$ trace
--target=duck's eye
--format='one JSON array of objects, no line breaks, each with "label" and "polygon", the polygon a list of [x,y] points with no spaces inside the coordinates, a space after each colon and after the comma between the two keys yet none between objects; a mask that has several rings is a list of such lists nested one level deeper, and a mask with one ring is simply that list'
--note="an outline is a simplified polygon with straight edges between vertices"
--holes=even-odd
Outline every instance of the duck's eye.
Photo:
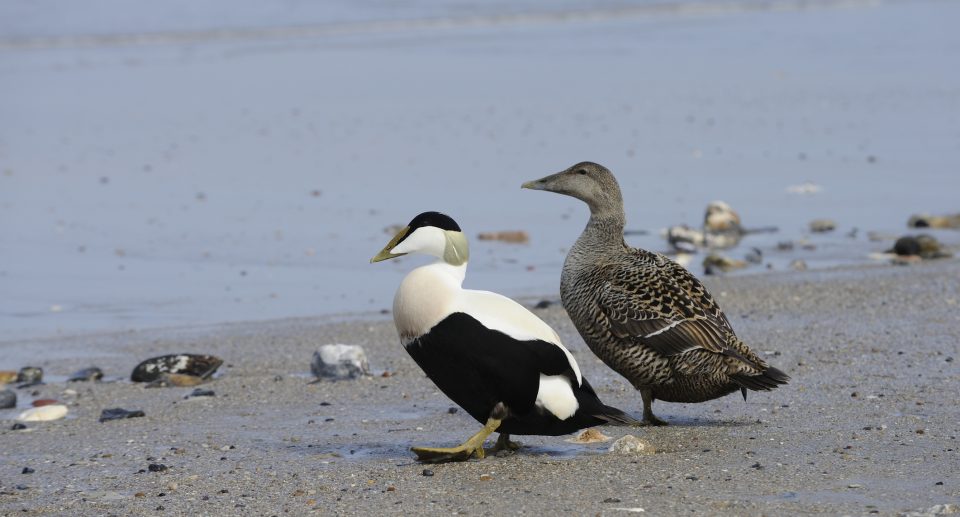
[{"label": "duck's eye", "polygon": [[579,174],[584,175],[588,174],[588,171],[585,169],[581,169],[577,170],[578,175]]}]

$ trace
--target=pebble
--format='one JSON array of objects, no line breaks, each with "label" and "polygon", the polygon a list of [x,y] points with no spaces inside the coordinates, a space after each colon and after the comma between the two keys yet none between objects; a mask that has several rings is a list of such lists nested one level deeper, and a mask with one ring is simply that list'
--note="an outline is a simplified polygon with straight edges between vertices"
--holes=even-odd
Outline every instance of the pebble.
[{"label": "pebble", "polygon": [[656,452],[654,446],[648,442],[632,435],[627,435],[615,441],[609,448],[609,452],[614,454],[629,455],[635,454],[640,455],[648,455]]},{"label": "pebble", "polygon": [[430,469],[423,469],[422,474],[422,475],[426,477],[430,477],[434,476],[434,471]]},{"label": "pebble", "polygon": [[100,423],[112,420],[131,418],[140,417],[144,417],[145,415],[144,411],[140,410],[128,410],[121,408],[111,408],[102,410],[99,420]]},{"label": "pebble", "polygon": [[187,374],[165,373],[145,385],[146,388],[179,387],[193,387],[204,383],[205,379],[201,377]]},{"label": "pebble", "polygon": [[601,502],[606,503],[620,503],[621,499],[613,497],[610,497],[605,499]]},{"label": "pebble", "polygon": [[168,470],[168,468],[166,465],[162,464],[154,463],[152,463],[148,465],[148,470],[151,472],[162,472]]},{"label": "pebble", "polygon": [[543,299],[539,301],[534,305],[534,309],[536,309],[540,310],[548,308],[554,304],[551,300]]},{"label": "pebble", "polygon": [[898,239],[895,243],[891,251],[897,255],[903,257],[919,256],[923,259],[931,259],[952,257],[951,253],[944,251],[942,246],[936,238],[925,234],[913,236],[905,236]]},{"label": "pebble", "polygon": [[455,414],[458,412],[458,408],[454,407],[449,407],[447,411],[448,414]]},{"label": "pebble", "polygon": [[960,228],[960,213],[956,214],[940,215],[931,215],[923,214],[911,216],[907,223],[909,227],[920,228]]},{"label": "pebble", "polygon": [[836,229],[836,225],[835,221],[828,219],[817,219],[809,222],[809,228],[811,232],[818,233],[824,233],[832,231]]},{"label": "pebble", "polygon": [[789,267],[796,271],[804,271],[808,269],[807,263],[803,260],[799,259],[795,259],[790,263]]},{"label": "pebble", "polygon": [[186,399],[200,397],[214,397],[216,393],[212,390],[202,389],[198,388],[193,390],[190,394],[184,397]]},{"label": "pebble", "polygon": [[493,479],[493,477],[489,474],[481,474],[478,478],[482,481],[489,481]]},{"label": "pebble", "polygon": [[50,421],[61,419],[67,415],[68,411],[67,405],[59,404],[53,404],[29,409],[21,413],[16,419],[23,422]]},{"label": "pebble", "polygon": [[311,364],[311,372],[319,379],[339,380],[354,379],[364,376],[370,375],[369,366],[366,355],[362,347],[354,345],[336,344],[330,344],[322,346],[314,352]]},{"label": "pebble", "polygon": [[9,389],[0,390],[0,409],[6,409],[15,407],[17,402],[17,396],[15,392]]},{"label": "pebble", "polygon": [[529,236],[525,231],[519,230],[514,231],[484,232],[479,233],[477,237],[480,240],[493,240],[510,243],[517,243],[517,244],[530,242]]},{"label": "pebble", "polygon": [[747,262],[742,260],[732,259],[715,253],[711,253],[703,260],[703,266],[706,274],[716,274],[719,272],[726,272],[738,269],[741,269],[747,266]]},{"label": "pebble", "polygon": [[28,429],[29,428],[25,425],[21,423],[16,423],[11,426],[11,430],[15,431]]},{"label": "pebble", "polygon": [[103,378],[103,373],[101,369],[95,366],[86,368],[76,371],[68,378],[68,382],[81,382],[98,381]]},{"label": "pebble", "polygon": [[38,367],[27,366],[20,369],[17,376],[16,380],[18,383],[31,384],[36,384],[41,382],[43,377],[43,372],[42,368]]},{"label": "pebble", "polygon": [[35,469],[28,467],[24,467],[22,470],[21,474],[31,474],[35,473]]},{"label": "pebble", "polygon": [[0,371],[0,385],[3,385],[14,382],[17,380],[18,373],[14,371]]},{"label": "pebble", "polygon": [[578,443],[582,444],[593,443],[599,443],[608,441],[612,439],[611,437],[604,434],[595,428],[591,428],[583,431],[574,438],[565,440],[569,443]]},{"label": "pebble", "polygon": [[41,407],[56,404],[61,404],[61,402],[55,399],[37,399],[30,404],[34,407]]},{"label": "pebble", "polygon": [[902,513],[901,515],[905,517],[936,517],[944,515],[951,515],[960,513],[960,505],[952,503],[948,503],[944,504],[940,504],[918,511]]},{"label": "pebble", "polygon": [[131,381],[136,382],[150,382],[159,378],[164,374],[182,374],[207,379],[223,364],[223,360],[215,356],[195,354],[172,354],[150,358],[142,362],[135,367],[131,375]]}]

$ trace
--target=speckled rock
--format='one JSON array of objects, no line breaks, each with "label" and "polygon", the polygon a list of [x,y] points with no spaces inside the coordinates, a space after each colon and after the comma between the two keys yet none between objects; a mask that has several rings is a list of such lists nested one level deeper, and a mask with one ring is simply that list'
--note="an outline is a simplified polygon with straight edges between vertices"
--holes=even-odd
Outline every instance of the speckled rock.
[{"label": "speckled rock", "polygon": [[314,352],[311,364],[311,371],[316,378],[335,380],[358,378],[369,374],[369,367],[366,355],[362,347],[353,345],[337,344],[322,345],[319,350]]},{"label": "speckled rock", "polygon": [[657,451],[654,446],[648,442],[632,435],[627,435],[613,442],[608,451],[613,454],[628,455],[644,455],[653,454]]}]

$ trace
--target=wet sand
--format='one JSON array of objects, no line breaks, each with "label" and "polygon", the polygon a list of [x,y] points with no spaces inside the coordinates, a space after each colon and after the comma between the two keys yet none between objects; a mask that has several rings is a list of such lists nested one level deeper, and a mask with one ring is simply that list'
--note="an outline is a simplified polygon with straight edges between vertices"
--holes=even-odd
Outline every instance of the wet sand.
[{"label": "wet sand", "polygon": [[[511,456],[434,466],[417,465],[407,447],[413,444],[456,444],[479,427],[462,411],[450,414],[451,402],[436,390],[398,344],[388,316],[343,320],[307,319],[2,344],[0,355],[27,344],[52,383],[18,392],[22,405],[35,398],[60,398],[71,405],[67,420],[29,424],[30,431],[11,431],[13,411],[0,412],[0,514],[300,514],[504,514],[552,512],[613,515],[642,510],[654,515],[696,512],[717,515],[826,513],[892,515],[960,501],[960,411],[956,406],[960,349],[960,262],[953,260],[910,267],[881,266],[706,280],[741,336],[773,364],[793,375],[792,384],[771,393],[751,393],[746,404],[737,395],[702,404],[657,403],[654,410],[672,424],[664,428],[602,428],[615,439],[629,432],[651,442],[659,452],[649,456],[608,455],[608,444],[573,445],[561,437],[519,437],[525,448]],[[226,360],[219,377],[203,387],[216,391],[214,398],[183,399],[193,388],[146,389],[123,380],[140,360],[153,355],[186,351],[217,354]],[[604,401],[639,415],[640,398],[623,380],[604,367],[586,348],[560,307],[536,311],[557,329]],[[309,384],[309,358],[319,345],[336,342],[363,345],[377,376],[355,381]],[[104,369],[110,382],[64,384],[65,375],[93,363]],[[113,407],[145,410],[144,418],[97,423],[101,410]],[[148,472],[149,464],[164,464],[165,472]],[[62,394],[69,386],[77,396]]]}]

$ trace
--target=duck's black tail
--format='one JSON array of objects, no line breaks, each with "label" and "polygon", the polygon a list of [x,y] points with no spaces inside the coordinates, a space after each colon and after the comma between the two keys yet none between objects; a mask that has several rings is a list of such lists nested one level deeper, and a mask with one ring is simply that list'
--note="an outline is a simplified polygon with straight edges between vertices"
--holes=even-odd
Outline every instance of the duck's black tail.
[{"label": "duck's black tail", "polygon": [[641,425],[642,423],[620,409],[606,405],[600,401],[592,387],[585,378],[582,381],[581,389],[575,391],[580,407],[578,411],[589,415],[599,420],[598,425],[633,426]]}]

